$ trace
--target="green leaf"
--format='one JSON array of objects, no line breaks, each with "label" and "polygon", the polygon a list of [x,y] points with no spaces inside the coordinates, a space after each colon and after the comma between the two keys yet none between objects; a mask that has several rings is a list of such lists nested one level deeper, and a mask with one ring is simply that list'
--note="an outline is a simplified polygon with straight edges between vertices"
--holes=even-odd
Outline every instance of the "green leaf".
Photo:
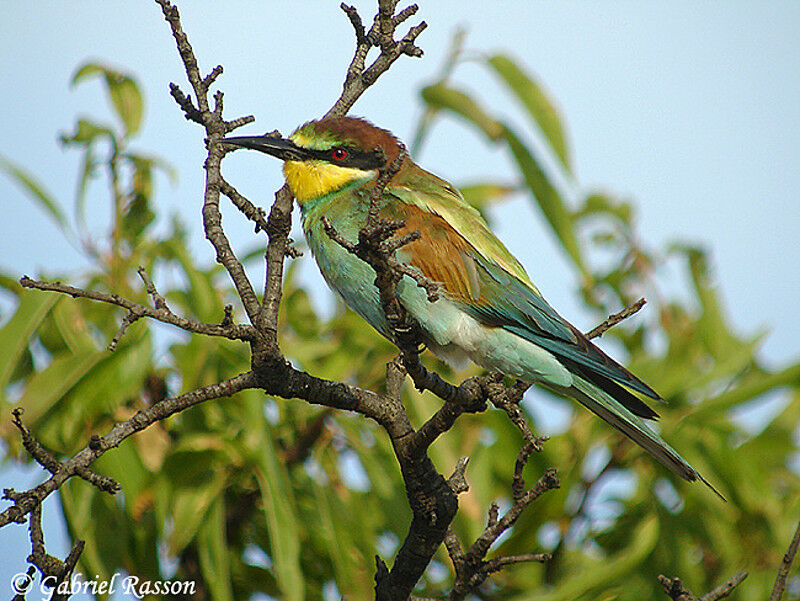
[{"label": "green leaf", "polygon": [[702,421],[704,416],[717,413],[737,406],[779,387],[792,386],[800,386],[800,363],[795,363],[778,372],[754,375],[746,379],[735,387],[725,391],[714,397],[705,401],[686,418],[694,421]]},{"label": "green leaf", "polygon": [[134,134],[140,129],[142,120],[144,107],[142,96],[135,81],[129,77],[119,74],[112,76],[106,75],[108,87],[112,102],[119,116],[125,125],[127,137]]},{"label": "green leaf", "polygon": [[699,333],[710,353],[716,358],[722,358],[729,352],[738,347],[738,341],[728,327],[718,295],[710,277],[706,253],[699,249],[691,249],[686,252],[695,290],[703,312],[697,324]]},{"label": "green leaf", "polygon": [[550,181],[547,175],[529,150],[509,127],[489,116],[475,100],[465,93],[440,83],[423,88],[422,93],[423,100],[432,106],[450,111],[463,118],[480,129],[490,141],[505,140],[515,158],[527,185],[534,195],[540,208],[567,252],[587,279],[591,277],[584,263],[574,230],[572,215],[562,200],[557,190]]},{"label": "green leaf", "polygon": [[[96,349],[95,341],[89,333],[89,326],[85,319],[84,308],[82,304],[74,302],[66,302],[57,304],[51,314],[52,320],[59,337],[71,352],[87,351]],[[108,314],[113,314],[113,310],[109,310]]]},{"label": "green leaf", "polygon": [[602,590],[601,587],[617,583],[622,579],[632,574],[652,551],[658,542],[659,528],[659,521],[653,514],[643,520],[636,528],[628,546],[614,556],[593,561],[588,566],[584,564],[581,568],[579,578],[574,575],[564,580],[562,585],[551,593],[536,596],[536,601],[575,601],[579,599],[597,597],[583,597],[593,591]]},{"label": "green leaf", "polygon": [[231,579],[229,553],[226,538],[225,506],[223,496],[219,495],[215,500],[205,517],[198,533],[198,553],[202,572],[211,594],[211,598],[220,601],[232,601],[233,595]]},{"label": "green leaf", "polygon": [[424,101],[434,108],[448,110],[463,118],[480,129],[490,140],[496,141],[502,138],[504,130],[502,124],[487,114],[484,110],[474,99],[464,92],[452,88],[440,83],[423,88],[421,94]]},{"label": "green leaf", "polygon": [[48,313],[59,299],[59,295],[52,293],[36,291],[26,291],[20,295],[20,303],[15,313],[3,327],[0,331],[0,347],[3,351],[0,355],[0,391],[4,390],[16,365],[27,350],[30,339],[45,318]]},{"label": "green leaf", "polygon": [[569,210],[552,184],[544,171],[529,150],[516,135],[512,130],[504,125],[503,134],[523,176],[528,187],[534,196],[539,207],[563,246],[585,277],[589,276],[575,233],[572,217]]},{"label": "green leaf", "polygon": [[75,217],[78,230],[83,233],[88,229],[86,223],[86,196],[89,182],[94,174],[96,165],[93,147],[87,144],[84,151],[79,172],[78,185],[74,203]]},{"label": "green leaf", "polygon": [[171,515],[174,526],[169,541],[169,549],[172,554],[179,554],[197,535],[198,531],[206,520],[208,510],[220,496],[224,494],[226,486],[225,474],[221,471],[209,474],[208,467],[209,454],[181,454],[188,470],[201,475],[194,483],[176,487],[170,482],[168,486],[173,487],[172,496],[172,508]]},{"label": "green leaf", "polygon": [[150,209],[148,197],[142,194],[136,193],[128,204],[124,207],[122,221],[122,229],[125,239],[134,244],[146,230],[149,225],[155,220],[155,213]]},{"label": "green leaf", "polygon": [[144,111],[144,101],[136,81],[130,76],[105,66],[95,63],[86,63],[73,76],[71,84],[75,86],[87,79],[94,76],[102,76],[114,110],[124,125],[126,138],[138,132],[141,125]]},{"label": "green leaf", "polygon": [[[147,331],[146,325],[140,322],[130,329],[114,353],[105,350],[95,351],[100,357],[85,373],[80,376],[63,396],[51,398],[51,405],[42,407],[46,413],[36,424],[42,440],[68,451],[76,451],[84,444],[81,439],[87,422],[94,423],[103,416],[114,415],[116,410],[141,394],[143,384],[152,367],[150,336],[136,334]],[[63,354],[56,359],[62,360]],[[72,356],[79,356],[82,351]],[[40,411],[37,404],[33,406]]]},{"label": "green leaf", "polygon": [[0,171],[3,171],[25,191],[30,199],[50,216],[63,231],[69,228],[66,218],[57,202],[52,196],[31,173],[0,155]]},{"label": "green leaf", "polygon": [[[348,528],[350,522],[346,516],[336,511],[337,506],[334,488],[314,485],[313,491],[316,504],[314,508],[318,521],[315,534],[321,538],[327,549],[333,567],[335,579],[337,586],[342,594],[351,597],[355,594],[356,581],[355,577],[361,566],[354,562],[355,550],[352,538],[353,531]],[[349,550],[343,554],[342,549]]]},{"label": "green leaf", "polygon": [[191,309],[192,313],[203,321],[211,322],[215,319],[219,320],[222,313],[222,304],[212,280],[212,275],[197,268],[194,260],[183,241],[176,236],[165,242],[165,247],[172,257],[178,261],[182,269],[182,275],[186,277],[189,285],[187,290],[188,294],[185,298],[187,308]]},{"label": "green leaf", "polygon": [[25,293],[25,289],[19,284],[17,277],[14,277],[5,273],[0,273],[0,289],[4,290],[10,294],[18,298]]},{"label": "green leaf", "polygon": [[144,465],[134,439],[124,441],[117,449],[112,452],[106,453],[96,460],[93,467],[98,471],[115,479],[120,485],[126,499],[125,508],[131,521],[133,521],[133,515],[137,503],[137,499],[152,479],[152,475]]},{"label": "green leaf", "polygon": [[45,369],[36,373],[27,382],[24,394],[16,405],[26,412],[26,422],[33,427],[48,412],[53,410],[54,405],[101,360],[108,355],[108,351],[89,350],[73,354],[61,355],[53,359]]},{"label": "green leaf", "polygon": [[258,456],[259,468],[256,474],[261,492],[263,508],[270,536],[271,554],[275,563],[276,578],[285,598],[290,601],[301,601],[304,597],[303,577],[299,562],[300,554],[299,527],[293,510],[287,498],[289,490],[288,484],[279,472],[280,467],[270,440],[263,445]]},{"label": "green leaf", "polygon": [[75,73],[74,73],[70,83],[73,88],[83,81],[95,75],[102,75],[104,71],[104,67],[96,63],[85,63],[79,67]]},{"label": "green leaf", "polygon": [[71,479],[58,489],[60,503],[69,532],[69,538],[73,540],[79,539],[84,540],[86,544],[79,560],[80,571],[93,577],[100,581],[109,579],[122,564],[127,532],[127,522],[121,514],[112,510],[114,503],[113,498],[97,490],[86,482],[79,479]]},{"label": "green leaf", "polygon": [[610,215],[615,217],[625,224],[630,225],[633,214],[633,209],[630,203],[626,201],[620,201],[610,195],[599,192],[595,192],[586,196],[583,206],[576,212],[575,217],[580,218],[596,215]]},{"label": "green leaf", "polygon": [[286,601],[302,601],[306,595],[302,571],[300,565],[300,542],[301,530],[294,507],[292,488],[285,465],[278,458],[273,442],[273,433],[261,410],[260,395],[251,395],[249,400],[250,412],[254,424],[262,434],[259,445],[255,452],[255,473],[261,493],[263,509],[269,533],[271,552],[277,581]]},{"label": "green leaf", "polygon": [[287,322],[300,337],[304,339],[313,339],[319,337],[320,326],[318,318],[314,310],[308,294],[303,288],[297,288],[285,295],[286,300],[284,305],[286,318]]},{"label": "green leaf", "polygon": [[[61,142],[65,144],[74,144],[87,147],[99,137],[103,136],[108,137],[110,142],[116,147],[117,143],[116,137],[113,131],[107,127],[85,119],[79,119],[75,131],[72,135],[60,135]],[[91,169],[87,172],[91,174]]]},{"label": "green leaf", "polygon": [[488,58],[487,63],[502,80],[527,111],[541,130],[555,153],[567,171],[571,171],[570,159],[565,134],[557,108],[534,77],[524,71],[519,65],[506,55],[496,55]]}]

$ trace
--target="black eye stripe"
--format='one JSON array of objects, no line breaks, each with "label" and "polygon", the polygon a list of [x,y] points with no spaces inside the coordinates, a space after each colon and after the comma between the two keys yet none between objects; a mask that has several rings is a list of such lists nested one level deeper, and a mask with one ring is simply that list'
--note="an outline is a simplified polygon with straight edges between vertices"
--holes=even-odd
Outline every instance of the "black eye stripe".
[{"label": "black eye stripe", "polygon": [[[336,165],[361,169],[366,170],[379,169],[384,167],[385,159],[382,152],[375,151],[375,150],[367,152],[350,147],[335,147],[327,150],[305,149],[311,158],[331,163]],[[348,155],[343,158],[334,160],[333,151],[338,149],[344,150]]]}]

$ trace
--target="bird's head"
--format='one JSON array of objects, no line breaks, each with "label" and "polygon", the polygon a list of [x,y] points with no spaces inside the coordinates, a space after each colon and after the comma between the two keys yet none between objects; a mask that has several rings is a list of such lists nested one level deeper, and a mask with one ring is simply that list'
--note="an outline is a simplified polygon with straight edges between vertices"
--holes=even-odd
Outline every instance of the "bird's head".
[{"label": "bird's head", "polygon": [[223,142],[265,152],[284,161],[283,171],[288,184],[300,204],[336,191],[354,182],[374,178],[380,169],[392,162],[401,151],[400,143],[389,131],[379,128],[360,118],[348,117],[337,117],[308,122],[301,126],[288,138],[268,136],[224,138]]}]

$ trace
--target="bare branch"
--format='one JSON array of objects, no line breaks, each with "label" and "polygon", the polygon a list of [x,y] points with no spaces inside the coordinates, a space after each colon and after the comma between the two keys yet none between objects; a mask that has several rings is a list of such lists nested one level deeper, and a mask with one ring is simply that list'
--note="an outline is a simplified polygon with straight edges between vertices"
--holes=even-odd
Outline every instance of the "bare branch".
[{"label": "bare branch", "polygon": [[130,325],[131,325],[141,317],[141,315],[132,312],[128,312],[123,318],[116,332],[112,338],[107,348],[111,352],[115,351],[119,342],[124,335]]},{"label": "bare branch", "polygon": [[186,119],[202,125],[203,123],[201,112],[196,108],[188,96],[184,94],[178,85],[174,83],[169,83],[170,94],[182,110]]},{"label": "bare branch", "polygon": [[347,15],[353,27],[356,38],[356,43],[357,47],[363,44],[370,44],[361,18],[356,8],[352,6],[343,3],[339,6]]},{"label": "bare branch", "polygon": [[530,553],[520,555],[500,557],[489,560],[485,564],[482,570],[489,574],[499,571],[506,566],[522,563],[536,562],[543,563],[549,561],[553,556],[549,553],[538,553],[534,554]]},{"label": "bare branch", "polygon": [[283,361],[277,338],[278,316],[282,293],[283,266],[289,244],[288,239],[291,228],[291,215],[293,198],[287,184],[275,193],[275,199],[267,220],[266,231],[269,238],[266,255],[267,260],[263,302],[256,325],[265,337],[264,346],[259,350],[254,349],[254,360],[276,362]]},{"label": "bare branch", "polygon": [[[208,99],[209,87],[221,72],[221,68],[216,68],[204,79],[200,74],[198,63],[187,37],[182,28],[178,9],[167,0],[156,0],[170,26],[189,81],[195,94],[196,108],[174,83],[171,87],[172,94],[188,118],[201,124],[206,131],[210,142],[208,156],[204,165],[206,172],[206,181],[202,213],[205,235],[216,251],[216,260],[225,267],[240,297],[251,323],[255,325],[261,308],[251,284],[241,264],[236,257],[222,228],[222,218],[219,208],[219,193],[221,186],[220,164],[224,151],[221,145],[214,143],[231,130],[231,125],[224,122],[222,118],[222,94],[218,93],[214,95],[215,104],[214,111],[210,110]],[[238,122],[247,121],[245,117]]]},{"label": "bare branch", "polygon": [[247,372],[228,380],[164,400],[138,412],[128,420],[115,424],[106,436],[93,439],[89,444],[67,461],[62,463],[49,479],[30,490],[22,493],[6,490],[5,497],[15,503],[0,514],[0,528],[11,521],[24,521],[24,516],[40,505],[43,500],[70,478],[76,475],[85,478],[88,471],[88,466],[109,449],[117,447],[122,441],[153,423],[204,401],[211,399],[230,396],[238,391],[255,387],[257,380],[252,372]]},{"label": "bare branch", "polygon": [[464,560],[464,552],[459,541],[451,525],[447,531],[444,541],[443,541],[453,564],[457,572],[460,570]]},{"label": "bare branch", "polygon": [[[353,57],[348,68],[341,96],[324,117],[344,116],[360,96],[370,86],[403,54],[416,57],[422,56],[422,51],[415,43],[417,38],[428,25],[423,21],[411,28],[400,41],[394,41],[395,29],[417,11],[417,5],[411,5],[394,15],[396,2],[387,2],[380,0],[377,14],[369,31],[366,32],[362,20],[355,7],[342,3],[341,7],[352,24],[356,39],[356,46]],[[371,65],[365,68],[367,55],[372,47],[380,47],[380,53]]]},{"label": "bare branch", "polygon": [[513,525],[526,507],[540,496],[548,491],[560,487],[555,468],[549,468],[540,478],[535,485],[518,498],[504,515],[494,524],[487,528],[471,547],[467,554],[477,559],[484,556],[493,542],[504,532]]},{"label": "bare branch", "polygon": [[663,575],[659,575],[658,580],[669,597],[675,601],[698,601],[698,599],[685,587],[680,579],[676,577],[671,579]]},{"label": "bare branch", "polygon": [[216,65],[212,70],[202,81],[202,86],[208,89],[216,80],[223,72],[223,67],[220,65]]},{"label": "bare branch", "polygon": [[267,223],[264,209],[257,207],[250,201],[242,195],[228,182],[222,177],[220,177],[220,192],[229,198],[239,211],[249,219],[255,223],[255,232],[263,231],[267,232]]},{"label": "bare branch", "polygon": [[646,304],[645,298],[641,298],[618,313],[617,313],[610,316],[595,328],[585,334],[588,339],[591,339],[602,336],[606,331],[637,312]]},{"label": "bare branch", "polygon": [[512,483],[512,491],[514,503],[523,498],[525,493],[523,474],[524,469],[530,457],[534,451],[539,452],[542,450],[541,443],[538,447],[533,442],[527,442],[518,453],[515,463],[515,468]]},{"label": "bare branch", "polygon": [[[380,206],[380,200],[384,193],[386,187],[391,180],[398,172],[407,157],[407,149],[399,142],[399,152],[393,161],[381,169],[370,194],[370,199],[366,227],[359,235],[360,238],[369,236],[370,232],[370,228],[376,227],[378,223],[378,213]],[[402,226],[401,223],[395,230]]]},{"label": "bare branch", "polygon": [[24,447],[34,460],[51,473],[55,473],[60,467],[60,462],[34,438],[32,434],[22,421],[23,409],[17,407],[12,410],[12,423],[20,431]]},{"label": "bare branch", "polygon": [[527,442],[520,451],[517,458],[512,486],[514,500],[512,505],[501,518],[497,503],[492,503],[489,511],[485,530],[466,552],[462,553],[456,539],[450,541],[448,548],[456,573],[456,577],[448,598],[452,601],[459,601],[478,589],[490,575],[508,565],[530,561],[546,561],[551,558],[551,554],[529,554],[496,558],[486,561],[485,557],[492,544],[507,530],[512,526],[527,506],[544,493],[558,487],[559,483],[554,469],[549,469],[530,490],[525,491],[522,476],[522,471],[532,453],[536,448],[533,443]]},{"label": "bare branch", "polygon": [[727,597],[748,576],[747,572],[742,571],[729,578],[727,581],[700,597],[700,601],[715,601]]},{"label": "bare branch", "polygon": [[664,589],[665,593],[674,601],[717,601],[726,597],[747,577],[747,572],[739,572],[722,584],[699,598],[694,595],[682,582],[680,578],[676,577],[671,579],[663,575],[658,575],[658,580]]},{"label": "bare branch", "polygon": [[787,551],[784,555],[773,589],[770,596],[769,601],[779,601],[784,592],[789,571],[794,559],[800,545],[800,521],[796,529]]},{"label": "bare branch", "polygon": [[[222,337],[234,340],[251,341],[256,335],[255,331],[251,326],[234,324],[224,325],[208,324],[194,320],[181,317],[174,314],[165,305],[161,308],[152,308],[123,298],[118,295],[95,291],[86,290],[63,284],[59,282],[46,282],[34,280],[24,275],[19,281],[23,287],[66,294],[76,298],[85,298],[118,306],[127,310],[129,314],[123,319],[129,324],[142,317],[149,317],[158,321],[178,327],[186,331],[193,333]],[[113,339],[118,340],[125,328],[121,327]]]},{"label": "bare branch", "polygon": [[511,387],[505,386],[502,382],[502,377],[489,384],[489,397],[493,404],[504,411],[521,432],[527,443],[532,446],[532,450],[539,452],[542,450],[542,444],[547,441],[549,437],[538,437],[530,429],[519,406],[525,392],[531,385],[523,381],[518,381]]},{"label": "bare branch", "polygon": [[[63,562],[57,558],[48,554],[45,549],[43,533],[41,523],[41,506],[37,505],[32,509],[29,520],[29,528],[32,552],[27,560],[38,568],[43,577],[49,577],[57,579],[53,587],[56,591],[59,584],[69,579],[82,552],[85,544],[83,540],[76,540],[67,557]],[[63,596],[57,593],[52,599],[67,599],[69,595]]]},{"label": "bare branch", "polygon": [[[290,243],[292,197],[287,186],[277,192],[268,217],[220,176],[220,163],[226,151],[217,141],[231,130],[253,120],[250,116],[227,121],[222,119],[223,95],[218,91],[209,102],[209,89],[223,72],[219,65],[203,77],[175,7],[167,0],[157,0],[171,29],[193,93],[193,99],[172,83],[169,90],[186,118],[203,126],[207,135],[206,180],[202,211],[205,234],[237,290],[251,325],[235,325],[229,305],[219,325],[207,324],[175,316],[143,269],[138,270],[154,308],[113,295],[23,278],[22,285],[112,304],[127,310],[113,345],[136,320],[146,316],[181,328],[187,331],[245,341],[250,343],[252,370],[224,382],[160,401],[115,426],[103,437],[93,436],[86,447],[64,463],[30,445],[53,476],[27,493],[6,492],[13,505],[0,514],[0,525],[25,519],[26,514],[40,511],[41,501],[73,475],[103,486],[88,466],[99,456],[150,424],[204,401],[257,387],[272,395],[303,399],[312,404],[355,411],[376,421],[386,430],[398,459],[414,519],[391,569],[377,559],[376,598],[380,600],[406,600],[443,541],[452,557],[463,594],[476,589],[493,572],[513,563],[544,560],[547,554],[528,554],[485,560],[490,545],[515,522],[522,510],[540,495],[559,485],[554,470],[547,470],[534,487],[526,491],[521,474],[532,452],[539,449],[544,439],[534,436],[525,423],[518,405],[527,384],[506,387],[497,374],[467,380],[455,387],[422,366],[418,358],[423,344],[420,329],[397,299],[396,286],[406,276],[426,291],[429,301],[435,302],[443,290],[416,270],[396,260],[395,251],[419,238],[419,232],[399,232],[406,224],[380,219],[379,210],[384,187],[401,166],[406,151],[382,171],[373,188],[367,221],[356,242],[346,240],[327,222],[326,231],[330,237],[373,267],[384,312],[402,356],[387,368],[387,395],[381,395],[339,382],[326,381],[295,369],[285,358],[278,343],[278,315],[282,294],[283,263],[293,252]],[[460,461],[449,480],[436,471],[427,454],[429,445],[452,426],[461,413],[484,410],[488,400],[508,414],[527,439],[515,465],[513,506],[502,516],[494,505],[483,535],[464,553],[450,526],[457,509],[457,493],[466,490],[466,457]],[[427,25],[423,22],[410,28],[400,40],[395,40],[396,29],[418,11],[415,4],[396,12],[397,0],[378,0],[378,11],[368,32],[354,7],[341,5],[355,32],[356,46],[340,97],[325,116],[344,116],[356,100],[400,55],[421,56],[415,41]],[[245,270],[233,252],[222,226],[219,192],[228,197],[235,207],[269,236],[263,304],[259,302]],[[430,389],[446,403],[415,432],[399,399],[405,371],[419,389]],[[296,444],[287,451],[287,461],[300,461],[324,430],[325,411],[299,435]],[[368,68],[366,59],[371,48],[381,49]],[[598,335],[627,316],[608,318],[614,321],[594,335]],[[464,598],[455,588],[451,598]]]},{"label": "bare branch", "polygon": [[462,456],[459,460],[453,473],[447,481],[451,489],[457,494],[468,491],[469,487],[465,473],[469,460],[469,456]]},{"label": "bare branch", "polygon": [[152,280],[143,267],[139,265],[137,272],[141,279],[149,296],[150,296],[156,309],[159,310],[168,310],[166,302],[163,296],[159,294]]},{"label": "bare branch", "polygon": [[[12,410],[12,422],[20,431],[23,441],[23,446],[30,455],[51,474],[55,474],[64,469],[64,465],[60,462],[34,438],[29,430],[22,421],[23,409],[18,407]],[[105,492],[113,494],[119,491],[121,487],[116,481],[109,477],[101,475],[86,467],[82,467],[74,471],[77,475]]]}]

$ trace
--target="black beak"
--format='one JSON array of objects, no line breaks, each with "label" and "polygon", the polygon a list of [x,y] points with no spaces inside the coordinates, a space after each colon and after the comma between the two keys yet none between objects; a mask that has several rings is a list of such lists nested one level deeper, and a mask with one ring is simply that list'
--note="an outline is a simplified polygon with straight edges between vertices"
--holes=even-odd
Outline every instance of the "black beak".
[{"label": "black beak", "polygon": [[299,147],[290,140],[278,137],[266,136],[243,136],[241,137],[233,137],[223,138],[220,142],[251,149],[260,151],[266,153],[284,161],[303,161],[312,158],[307,150]]}]

